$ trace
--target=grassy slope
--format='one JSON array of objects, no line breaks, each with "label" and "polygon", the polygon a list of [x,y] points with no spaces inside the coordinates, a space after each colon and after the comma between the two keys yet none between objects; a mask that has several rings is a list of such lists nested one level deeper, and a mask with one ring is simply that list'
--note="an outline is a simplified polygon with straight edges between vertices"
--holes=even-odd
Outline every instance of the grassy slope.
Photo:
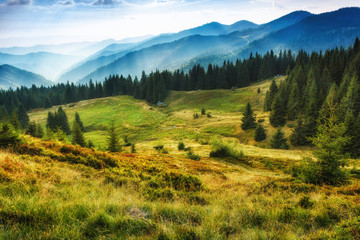
[{"label": "grassy slope", "polygon": [[[128,134],[131,140],[136,142],[138,153],[134,154],[123,153],[113,154],[71,146],[58,142],[53,143],[23,136],[23,144],[15,149],[0,150],[0,239],[226,239],[325,239],[330,238],[355,239],[359,236],[360,212],[359,202],[360,182],[353,177],[349,186],[338,187],[321,187],[295,182],[288,173],[293,164],[304,155],[312,155],[308,150],[274,150],[253,146],[252,131],[244,132],[239,128],[241,116],[239,112],[247,101],[251,101],[258,116],[265,119],[264,124],[269,134],[275,130],[269,127],[266,114],[261,112],[261,99],[270,82],[266,81],[258,85],[234,91],[221,90],[186,93],[172,92],[166,102],[170,105],[165,109],[153,108],[144,103],[125,96],[79,102],[63,107],[73,121],[75,110],[79,112],[88,130],[86,136],[98,144],[105,144],[105,128],[111,118],[116,118],[122,134]],[[241,160],[209,158],[210,145],[203,145],[214,133],[226,139],[235,139],[244,143],[238,145],[249,157]],[[194,161],[186,158],[186,154],[176,148],[180,139],[203,157],[200,161]],[[202,117],[195,120],[191,116],[203,107],[212,112],[213,118]],[[37,110],[30,117],[45,124],[47,110]],[[161,142],[169,150],[169,154],[159,154],[151,147]],[[260,85],[262,94],[258,95],[256,90]],[[290,129],[286,127],[285,132],[289,133]]]},{"label": "grassy slope", "polygon": [[[199,143],[209,142],[212,136],[217,135],[228,138],[235,138],[241,143],[246,154],[269,156],[280,156],[285,158],[298,159],[312,154],[308,151],[300,149],[292,151],[271,150],[257,147],[267,147],[270,137],[262,143],[257,143],[253,141],[254,130],[244,131],[240,128],[241,123],[242,111],[246,103],[250,102],[254,109],[258,119],[265,119],[263,124],[269,137],[276,131],[268,122],[268,114],[261,111],[266,91],[272,81],[268,80],[249,87],[235,90],[237,91],[227,90],[197,91],[187,92],[171,92],[165,102],[168,106],[164,108],[158,108],[150,106],[142,101],[136,100],[128,96],[120,96],[83,101],[62,106],[68,115],[71,127],[76,110],[79,113],[87,130],[85,137],[92,140],[97,148],[102,149],[106,146],[107,127],[111,119],[115,119],[121,136],[128,135],[131,142],[135,142],[140,152],[150,151],[154,145],[162,144],[171,151],[176,151],[178,141],[182,140],[193,146],[196,152],[204,157],[209,155],[210,147]],[[30,114],[31,120],[39,121],[45,127],[47,111],[55,111],[57,107],[49,109],[38,109]],[[198,119],[193,119],[194,112],[200,114],[202,108],[211,113],[212,117],[202,116]],[[288,136],[291,132],[291,129],[285,126],[284,130]],[[259,87],[261,93],[257,93]]]}]

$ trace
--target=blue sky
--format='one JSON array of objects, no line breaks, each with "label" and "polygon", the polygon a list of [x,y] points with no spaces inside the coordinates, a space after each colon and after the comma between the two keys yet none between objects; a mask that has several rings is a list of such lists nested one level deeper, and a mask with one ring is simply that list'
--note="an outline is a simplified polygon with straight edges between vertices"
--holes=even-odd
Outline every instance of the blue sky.
[{"label": "blue sky", "polygon": [[248,20],[259,24],[267,22],[296,10],[304,10],[314,13],[319,13],[336,10],[342,7],[360,6],[360,0],[226,0],[218,1],[212,0],[0,0],[0,47],[19,46],[29,46],[39,44],[55,44],[84,41],[97,41],[111,38],[116,39],[169,32],[175,32],[214,21],[230,24],[240,20]]}]

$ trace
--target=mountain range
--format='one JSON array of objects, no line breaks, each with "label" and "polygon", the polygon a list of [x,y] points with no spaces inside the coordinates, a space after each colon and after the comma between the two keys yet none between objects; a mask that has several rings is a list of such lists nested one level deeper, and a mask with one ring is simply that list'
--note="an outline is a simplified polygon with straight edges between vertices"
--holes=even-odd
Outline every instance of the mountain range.
[{"label": "mountain range", "polygon": [[27,87],[31,87],[33,84],[39,86],[48,86],[52,84],[52,82],[46,79],[40,75],[17,68],[10,65],[4,64],[5,65],[0,65],[0,88],[3,89],[7,89],[11,88],[14,89],[23,86]]},{"label": "mountain range", "polygon": [[[5,49],[0,49],[0,52],[7,52],[7,54],[0,54],[0,64],[8,64],[44,75],[48,79],[60,82],[68,82],[86,83],[91,79],[95,81],[102,81],[110,74],[135,75],[139,76],[143,70],[147,72],[166,69],[171,70],[180,68],[186,70],[195,64],[200,64],[205,66],[210,63],[221,64],[225,60],[235,60],[249,57],[250,53],[256,52],[263,54],[271,50],[278,54],[280,50],[291,50],[295,52],[301,49],[308,51],[319,51],[341,46],[346,47],[352,45],[356,37],[360,37],[360,8],[344,8],[333,12],[314,14],[304,11],[296,11],[268,23],[259,25],[244,20],[228,25],[213,22],[194,28],[171,34],[164,34],[153,37],[148,36],[130,41],[120,41],[110,40],[97,43],[79,45],[66,53],[58,54],[40,51],[50,49],[33,48],[41,52],[27,54],[19,48]],[[84,53],[83,49],[88,49],[86,57],[80,56],[80,52]],[[14,55],[14,53],[24,53],[24,55]],[[44,61],[44,59],[51,59],[51,61]],[[71,45],[66,45],[69,49]],[[57,66],[56,71],[53,66]]]}]

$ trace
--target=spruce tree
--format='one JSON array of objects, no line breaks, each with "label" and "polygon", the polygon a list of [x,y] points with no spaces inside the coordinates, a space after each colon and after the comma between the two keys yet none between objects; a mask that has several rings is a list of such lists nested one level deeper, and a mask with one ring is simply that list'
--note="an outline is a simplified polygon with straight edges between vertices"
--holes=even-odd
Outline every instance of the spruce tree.
[{"label": "spruce tree", "polygon": [[80,116],[77,111],[75,114],[75,120],[78,124],[82,132],[85,132],[85,128],[82,121],[81,121]]},{"label": "spruce tree", "polygon": [[57,125],[65,134],[69,135],[71,133],[69,125],[67,116],[65,112],[62,108],[63,107],[59,107],[56,117]]},{"label": "spruce tree", "polygon": [[301,101],[300,91],[297,83],[295,81],[292,86],[292,88],[291,92],[287,106],[287,116],[289,120],[295,120],[300,112],[301,105],[300,101]]},{"label": "spruce tree", "polygon": [[17,112],[19,123],[20,121],[21,127],[22,129],[26,129],[27,126],[29,122],[29,118],[27,113],[23,105],[24,104],[20,104]]},{"label": "spruce tree", "polygon": [[77,145],[75,144],[82,146],[80,147],[85,147],[86,144],[84,136],[80,126],[79,125],[77,121],[74,121],[72,129],[72,144]]},{"label": "spruce tree", "polygon": [[107,150],[111,152],[118,152],[121,150],[119,144],[119,137],[117,131],[116,132],[115,122],[116,121],[112,120],[110,125],[108,129],[108,143]]},{"label": "spruce tree", "polygon": [[276,95],[271,108],[270,119],[269,117],[270,123],[273,127],[275,127],[284,126],[286,122],[286,117],[285,119],[286,113],[286,111],[281,98],[280,94],[278,94]]},{"label": "spruce tree", "polygon": [[7,110],[3,104],[0,109],[0,122],[4,123],[8,121],[9,119],[9,115]]},{"label": "spruce tree", "polygon": [[345,182],[347,179],[345,171],[340,167],[346,166],[347,159],[343,152],[344,146],[349,142],[349,138],[345,136],[346,129],[344,123],[338,123],[337,117],[335,113],[335,105],[329,105],[328,113],[321,116],[322,118],[318,127],[316,136],[312,139],[312,143],[317,147],[314,153],[318,160],[316,163],[319,167],[320,171],[319,182],[324,184],[335,185],[339,185]]},{"label": "spruce tree", "polygon": [[33,121],[29,122],[29,123],[25,132],[25,133],[34,137],[35,137],[36,133],[36,123]]},{"label": "spruce tree", "polygon": [[251,107],[250,103],[247,103],[245,110],[243,113],[242,123],[241,126],[243,130],[252,129],[250,128],[255,128],[256,126],[255,118],[252,110]]},{"label": "spruce tree", "polygon": [[302,146],[310,144],[310,142],[307,138],[307,130],[303,123],[302,118],[298,119],[297,124],[295,128],[289,138],[291,145],[296,146]]},{"label": "spruce tree", "polygon": [[266,133],[265,130],[261,124],[258,124],[257,129],[256,127],[255,133],[254,140],[258,142],[261,141],[265,140],[267,136],[266,137]]},{"label": "spruce tree", "polygon": [[21,128],[21,125],[18,119],[17,111],[14,109],[11,114],[10,122],[13,127],[17,130]]},{"label": "spruce tree", "polygon": [[275,81],[276,80],[273,80],[270,86],[269,91],[267,91],[264,104],[264,111],[271,111],[272,107],[272,104],[275,97],[278,92],[279,89]]},{"label": "spruce tree", "polygon": [[289,145],[287,143],[287,138],[286,140],[284,133],[280,130],[282,129],[278,128],[274,135],[273,135],[271,140],[270,143],[271,148],[278,149],[289,149]]}]

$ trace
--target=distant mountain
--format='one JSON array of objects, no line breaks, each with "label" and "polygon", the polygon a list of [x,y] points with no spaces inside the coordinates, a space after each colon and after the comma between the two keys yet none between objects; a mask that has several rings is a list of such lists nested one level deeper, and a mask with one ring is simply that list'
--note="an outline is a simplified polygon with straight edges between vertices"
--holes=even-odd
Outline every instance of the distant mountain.
[{"label": "distant mountain", "polygon": [[[172,42],[155,45],[135,51],[124,51],[119,53],[120,58],[115,60],[116,55],[107,56],[108,65],[104,65],[92,73],[83,78],[82,82],[86,82],[91,78],[99,81],[109,74],[115,73],[139,75],[143,69],[148,72],[157,69],[174,69],[187,65],[192,58],[207,56],[212,56],[215,54],[224,54],[233,52],[241,47],[246,47],[250,40],[257,39],[271,32],[293,24],[311,15],[310,13],[303,11],[297,11],[276,20],[260,26],[247,21],[240,21],[230,25],[224,25],[214,22],[195,28],[183,31],[175,34],[164,36],[160,36],[140,44],[141,47],[148,45],[155,42],[167,40],[181,36],[188,36]],[[91,69],[90,65],[95,66],[106,63],[103,57],[84,64],[87,70]],[[202,33],[202,37],[192,38],[194,33]],[[77,71],[77,77],[81,76],[81,71]],[[182,53],[182,49],[188,49]],[[224,36],[219,34],[225,33]],[[111,60],[116,62],[110,62]]]},{"label": "distant mountain", "polygon": [[[250,42],[249,45],[240,48],[236,51],[222,54],[212,54],[205,56],[199,56],[189,61],[183,68],[188,69],[195,64],[200,64],[205,66],[209,63],[221,64],[225,60],[234,60],[249,57],[250,53],[256,53],[264,54],[268,51],[273,50],[276,54],[281,50],[291,50],[295,52],[302,49],[309,52],[329,49],[342,46],[346,48],[354,43],[355,38],[360,36],[360,8],[345,8],[332,12],[315,15],[310,15],[291,25],[288,25],[288,20],[281,18],[265,25],[259,27],[265,29],[277,29],[272,31],[262,37]],[[282,28],[279,26],[287,26]]]},{"label": "distant mountain", "polygon": [[191,36],[195,35],[212,36],[216,36],[228,34],[235,31],[242,31],[257,27],[258,25],[248,21],[243,20],[230,25],[226,25],[215,22],[210,23],[194,28],[171,34],[164,34],[154,37],[142,42],[138,43],[119,44],[115,43],[108,46],[88,58],[70,69],[70,70],[60,76],[57,82],[76,81],[88,74],[103,66],[107,65],[133,51],[135,51],[150,47],[158,44],[167,43]]},{"label": "distant mountain", "polygon": [[31,53],[24,55],[14,55],[10,54],[0,53],[0,64],[8,64],[29,71],[39,74],[51,80],[55,80],[61,72],[68,68],[77,62],[81,59],[81,57],[50,53],[48,52],[37,52],[35,53]]},{"label": "distant mountain", "polygon": [[15,67],[10,65],[4,64],[6,65],[0,65],[0,88],[3,89],[13,88],[14,89],[23,86],[30,87],[34,84],[38,86],[42,86],[40,85],[46,86],[50,85],[53,83],[41,76]]},{"label": "distant mountain", "polygon": [[290,26],[271,33],[265,37],[250,44],[247,50],[241,52],[246,55],[251,50],[255,50],[261,53],[264,53],[270,49],[278,50],[281,49],[290,49],[293,51],[297,51],[301,49],[308,51],[319,51],[342,46],[347,47],[353,44],[356,37],[360,37],[360,8],[345,8],[337,11],[310,16]]},{"label": "distant mountain", "polygon": [[206,36],[196,35],[183,38],[179,40],[168,43],[160,44],[129,53],[110,64],[99,68],[82,79],[79,83],[84,83],[88,82],[90,78],[96,81],[101,81],[110,74],[116,74],[120,73],[126,76],[128,74],[141,76],[140,75],[143,70],[147,72],[157,69],[162,70],[164,69],[173,70],[177,68],[182,64],[192,58],[201,54],[205,54],[209,51],[218,53],[237,48],[239,46],[247,44],[246,40],[238,36],[237,36],[236,32],[230,35],[212,36]]}]

